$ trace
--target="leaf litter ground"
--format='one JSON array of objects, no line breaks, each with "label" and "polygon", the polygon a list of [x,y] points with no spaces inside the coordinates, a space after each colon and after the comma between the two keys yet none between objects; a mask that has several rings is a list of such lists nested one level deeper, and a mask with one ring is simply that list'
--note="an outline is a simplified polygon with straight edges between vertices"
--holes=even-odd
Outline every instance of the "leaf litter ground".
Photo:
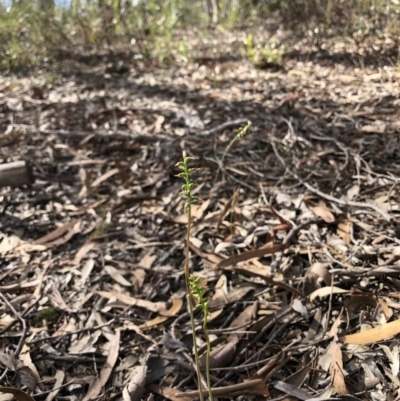
[{"label": "leaf litter ground", "polygon": [[[190,400],[198,398],[183,274],[186,217],[176,166],[184,150],[195,159],[198,204],[193,207],[190,268],[209,289],[210,305],[209,330],[212,341],[212,377],[215,399],[292,399],[393,400],[399,396],[399,282],[400,259],[398,182],[399,164],[399,73],[387,57],[391,42],[386,39],[376,57],[363,56],[364,64],[358,65],[360,50],[333,42],[315,51],[299,42],[277,70],[256,70],[241,57],[209,58],[206,49],[193,64],[181,62],[170,68],[132,64],[129,73],[104,67],[82,67],[46,86],[41,79],[0,79],[1,161],[24,159],[32,164],[37,180],[30,188],[1,190],[0,281],[1,385],[18,389],[3,389],[4,395],[26,400],[26,392],[38,399],[82,400],[103,399],[149,399]],[[225,151],[245,122],[253,122],[249,132]],[[198,344],[202,354],[205,348],[198,314]]]}]

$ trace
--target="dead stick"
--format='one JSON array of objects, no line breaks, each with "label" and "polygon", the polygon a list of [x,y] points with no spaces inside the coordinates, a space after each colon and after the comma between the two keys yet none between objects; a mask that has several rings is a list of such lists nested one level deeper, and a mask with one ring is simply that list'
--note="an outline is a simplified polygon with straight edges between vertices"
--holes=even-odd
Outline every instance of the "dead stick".
[{"label": "dead stick", "polygon": [[[228,386],[213,388],[211,389],[213,396],[224,396],[227,394],[244,390],[246,390],[255,386],[262,383],[264,381],[261,379],[252,380],[247,382]],[[200,395],[199,391],[194,391],[190,392],[186,392],[174,395],[178,398],[191,397],[195,398]],[[206,390],[202,390],[203,395],[206,396],[209,394],[208,389]]]},{"label": "dead stick", "polygon": [[387,221],[391,221],[392,217],[378,206],[374,204],[365,203],[347,200],[342,200],[330,195],[324,193],[316,189],[312,186],[304,181],[294,172],[289,169],[286,164],[285,160],[280,155],[274,142],[272,140],[271,144],[273,148],[274,152],[278,159],[281,163],[284,168],[304,186],[311,192],[332,202],[334,202],[344,206],[350,206],[362,208],[362,209],[367,208],[372,209],[384,217]]}]

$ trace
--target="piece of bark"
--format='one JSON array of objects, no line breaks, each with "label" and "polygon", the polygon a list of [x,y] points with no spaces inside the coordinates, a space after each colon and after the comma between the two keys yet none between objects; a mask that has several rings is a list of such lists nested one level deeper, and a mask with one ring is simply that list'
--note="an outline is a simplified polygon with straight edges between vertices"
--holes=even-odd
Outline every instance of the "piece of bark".
[{"label": "piece of bark", "polygon": [[19,187],[25,185],[29,185],[34,182],[34,178],[31,166],[28,162],[24,161],[17,161],[9,163],[0,164],[0,188],[9,186],[12,187]]}]

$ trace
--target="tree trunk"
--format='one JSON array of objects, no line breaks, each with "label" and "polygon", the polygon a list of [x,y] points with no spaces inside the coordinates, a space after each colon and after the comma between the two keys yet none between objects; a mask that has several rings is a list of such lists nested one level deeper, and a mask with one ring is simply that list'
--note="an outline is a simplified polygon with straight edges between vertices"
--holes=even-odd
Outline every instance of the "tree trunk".
[{"label": "tree trunk", "polygon": [[212,6],[212,21],[214,24],[218,24],[219,18],[218,0],[211,0]]},{"label": "tree trunk", "polygon": [[218,0],[205,0],[204,3],[205,8],[205,12],[211,17],[213,23],[216,24],[218,23],[219,19],[219,13],[218,4]]},{"label": "tree trunk", "polygon": [[38,4],[41,10],[44,11],[49,12],[53,12],[54,10],[54,0],[38,0]]}]

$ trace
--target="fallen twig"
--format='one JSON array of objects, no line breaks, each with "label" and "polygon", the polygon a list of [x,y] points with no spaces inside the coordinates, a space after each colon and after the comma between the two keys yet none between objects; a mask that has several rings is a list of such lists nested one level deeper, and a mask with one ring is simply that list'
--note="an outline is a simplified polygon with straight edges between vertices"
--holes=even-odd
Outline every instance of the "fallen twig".
[{"label": "fallen twig", "polygon": [[0,296],[12,312],[17,318],[20,321],[22,329],[22,334],[17,347],[14,353],[15,358],[16,357],[17,359],[22,349],[23,344],[27,335],[27,328],[26,323],[25,321],[15,309],[13,306],[1,292],[0,291]]},{"label": "fallen twig", "polygon": [[271,142],[272,146],[275,154],[278,159],[287,172],[288,172],[300,182],[305,187],[311,192],[325,199],[336,203],[345,206],[350,206],[362,208],[367,208],[372,209],[384,217],[387,221],[391,221],[392,217],[378,206],[373,204],[357,202],[348,200],[342,200],[330,195],[324,193],[316,189],[311,185],[305,182],[294,172],[287,166],[285,161],[279,153],[275,144],[272,140]]},{"label": "fallen twig", "polygon": [[[228,386],[212,388],[212,392],[213,396],[225,396],[231,393],[249,389],[257,385],[262,383],[264,381],[261,379],[257,379],[246,382]],[[200,391],[193,391],[175,395],[177,398],[190,397],[196,398],[200,395]],[[208,390],[203,390],[202,392],[204,396],[208,396]]]},{"label": "fallen twig", "polygon": [[[17,359],[21,351],[25,340],[27,335],[27,328],[26,323],[25,321],[15,309],[12,304],[8,301],[6,297],[0,292],[0,297],[5,303],[12,312],[17,318],[20,322],[22,327],[22,334],[19,341],[16,349],[14,352],[14,357]],[[2,382],[8,371],[8,367],[7,369],[6,367],[3,373],[0,377],[0,382]]]},{"label": "fallen twig", "polygon": [[111,319],[111,320],[103,324],[98,325],[93,327],[83,328],[75,331],[67,332],[64,333],[59,335],[54,336],[50,336],[36,339],[33,340],[28,343],[30,345],[46,341],[49,341],[72,335],[77,334],[84,332],[88,332],[95,331],[111,324],[114,323],[115,319]]}]

